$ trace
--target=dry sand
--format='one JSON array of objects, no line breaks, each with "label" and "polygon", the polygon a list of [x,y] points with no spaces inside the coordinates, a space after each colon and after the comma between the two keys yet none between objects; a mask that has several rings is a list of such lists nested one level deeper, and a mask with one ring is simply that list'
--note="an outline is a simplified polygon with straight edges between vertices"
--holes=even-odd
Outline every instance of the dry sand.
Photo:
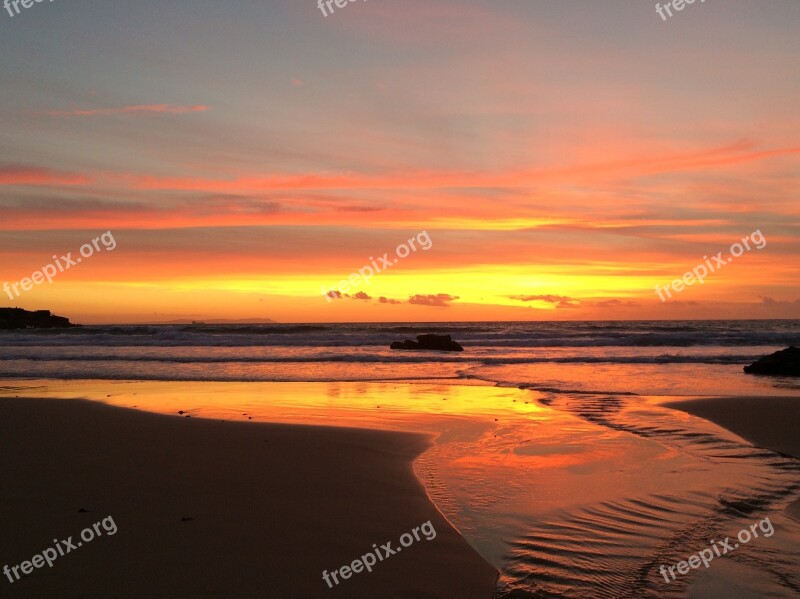
[{"label": "dry sand", "polygon": [[[1,597],[163,598],[267,598],[492,598],[498,572],[473,551],[432,505],[412,470],[412,460],[429,446],[430,438],[416,434],[336,428],[225,422],[157,415],[75,400],[9,399],[0,399],[0,523],[0,565],[14,566],[53,545],[52,539],[78,538],[81,529],[111,515],[119,529],[114,536],[102,536],[12,584],[0,574]],[[396,549],[400,535],[431,519],[438,536],[432,541],[421,540],[376,565],[372,573],[360,572],[331,590],[322,580],[322,570],[334,571],[389,540]]]},{"label": "dry sand", "polygon": [[[727,398],[708,398],[665,403],[665,406],[684,411],[713,422],[729,430],[757,446],[767,448],[788,455],[800,458],[800,398],[790,397],[729,397]],[[800,499],[787,508],[786,513],[800,521]]]}]

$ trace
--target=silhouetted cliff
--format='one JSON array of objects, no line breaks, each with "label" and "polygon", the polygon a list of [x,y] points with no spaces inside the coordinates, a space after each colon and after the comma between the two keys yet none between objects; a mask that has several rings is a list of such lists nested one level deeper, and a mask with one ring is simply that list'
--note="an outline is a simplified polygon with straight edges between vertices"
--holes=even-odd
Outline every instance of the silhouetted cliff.
[{"label": "silhouetted cliff", "polygon": [[57,316],[53,316],[49,310],[28,311],[18,308],[0,308],[0,329],[52,328],[65,328],[76,326],[70,323],[68,318]]}]

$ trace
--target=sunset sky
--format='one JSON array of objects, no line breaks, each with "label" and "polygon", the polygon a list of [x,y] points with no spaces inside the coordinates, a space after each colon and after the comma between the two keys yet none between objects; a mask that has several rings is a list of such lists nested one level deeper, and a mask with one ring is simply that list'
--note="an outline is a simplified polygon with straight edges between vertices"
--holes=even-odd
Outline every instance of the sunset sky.
[{"label": "sunset sky", "polygon": [[[155,322],[183,318],[271,318],[280,322],[574,319],[800,318],[800,3],[795,0],[694,2],[665,23],[650,2],[554,0],[357,0],[325,18],[314,0],[97,2],[56,0],[0,17],[0,284],[18,281],[110,230],[117,249],[100,252],[13,299],[0,291],[0,305],[52,310],[77,322]],[[327,301],[322,292],[424,230],[433,242],[429,250],[419,250],[353,290],[367,295]],[[768,241],[662,304],[655,291],[758,229]]]}]

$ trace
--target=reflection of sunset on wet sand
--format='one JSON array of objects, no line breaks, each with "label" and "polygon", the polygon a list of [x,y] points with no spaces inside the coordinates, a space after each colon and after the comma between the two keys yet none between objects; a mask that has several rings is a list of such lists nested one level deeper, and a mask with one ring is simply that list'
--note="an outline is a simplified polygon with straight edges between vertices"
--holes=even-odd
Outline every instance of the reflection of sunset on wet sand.
[{"label": "reflection of sunset on wet sand", "polygon": [[[591,395],[559,395],[475,384],[466,386],[435,383],[262,383],[74,382],[54,386],[42,381],[23,385],[15,394],[92,399],[117,406],[158,412],[180,418],[218,419],[227,422],[277,422],[420,432],[429,437],[429,448],[416,460],[415,471],[438,507],[476,549],[501,571],[501,589],[532,588],[528,575],[535,575],[534,588],[571,595],[567,589],[598,588],[617,597],[632,585],[645,596],[670,594],[686,588],[686,581],[664,587],[654,575],[631,579],[631,572],[680,561],[684,544],[669,550],[661,543],[664,536],[702,520],[707,528],[686,529],[683,544],[700,543],[703,536],[735,528],[745,521],[740,513],[721,513],[715,508],[718,496],[731,503],[758,500],[785,506],[784,487],[795,487],[799,467],[794,461],[754,450],[736,436],[706,422],[659,406],[671,397],[653,399]],[[785,516],[773,516],[779,531],[768,547],[756,544],[741,552],[756,562],[774,558],[774,551],[797,551],[800,526]],[[746,576],[746,567],[726,576]],[[791,568],[782,558],[773,567]]]}]

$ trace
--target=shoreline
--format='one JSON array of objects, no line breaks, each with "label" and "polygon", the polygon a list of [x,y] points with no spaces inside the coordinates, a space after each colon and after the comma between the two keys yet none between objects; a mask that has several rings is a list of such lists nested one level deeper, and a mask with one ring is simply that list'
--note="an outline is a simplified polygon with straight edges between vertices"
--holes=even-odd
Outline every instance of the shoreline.
[{"label": "shoreline", "polygon": [[[401,596],[492,598],[499,573],[470,547],[433,504],[413,470],[413,461],[430,446],[430,438],[424,434],[288,424],[247,423],[169,416],[101,404],[92,401],[2,397],[0,401],[0,465],[13,490],[0,501],[0,514],[6,522],[20,522],[0,540],[0,561],[16,566],[52,544],[51,539],[78,535],[82,529],[111,514],[120,529],[114,536],[102,537],[13,583],[0,577],[9,594],[111,596],[248,596],[347,597]],[[329,589],[321,574],[337,570],[389,541],[397,549],[400,536],[430,521],[436,538],[423,537],[399,553]]]},{"label": "shoreline", "polygon": [[[705,419],[741,437],[755,446],[767,449],[783,455],[800,459],[800,437],[797,433],[800,428],[800,397],[782,396],[767,396],[765,397],[713,397],[664,402],[660,405]],[[800,522],[800,497],[785,508],[785,513]]]},{"label": "shoreline", "polygon": [[726,396],[722,397],[707,397],[663,402],[663,406],[679,410],[710,421],[758,446],[786,455],[800,459],[800,438],[796,435],[800,422],[800,397],[782,396]]}]

